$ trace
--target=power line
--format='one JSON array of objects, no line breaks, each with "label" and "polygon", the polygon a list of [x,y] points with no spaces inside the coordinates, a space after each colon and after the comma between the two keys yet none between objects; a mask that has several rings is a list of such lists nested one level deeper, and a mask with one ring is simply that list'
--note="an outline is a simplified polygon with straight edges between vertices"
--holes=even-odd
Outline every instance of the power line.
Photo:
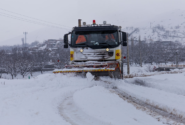
[{"label": "power line", "polygon": [[26,22],[32,23],[40,25],[44,25],[45,26],[57,28],[62,29],[69,30],[69,28],[65,28],[53,25],[51,25],[44,23],[40,22],[27,19],[20,17],[15,16],[10,14],[2,13],[0,11],[0,16],[2,16],[14,19],[19,20]]},{"label": "power line", "polygon": [[0,10],[2,10],[6,12],[14,14],[28,18],[33,19],[39,21],[46,22],[44,23],[49,23],[55,25],[61,26],[64,27],[68,27],[69,29],[69,26],[65,26],[60,24],[55,23],[43,20],[32,17],[25,15],[14,12],[0,8]]}]

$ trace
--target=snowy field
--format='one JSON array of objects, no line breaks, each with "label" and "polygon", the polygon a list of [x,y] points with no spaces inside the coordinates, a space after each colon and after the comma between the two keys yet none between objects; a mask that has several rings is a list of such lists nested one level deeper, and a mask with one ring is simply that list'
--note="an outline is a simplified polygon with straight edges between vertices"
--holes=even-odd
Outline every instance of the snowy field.
[{"label": "snowy field", "polygon": [[[182,118],[185,118],[185,73],[156,75],[147,77],[138,77],[122,80],[115,80],[107,77],[103,77],[98,81],[94,81],[91,74],[87,74],[87,78],[82,78],[73,74],[67,74],[67,75],[47,73],[42,74],[35,74],[34,77],[21,79],[0,79],[0,125],[148,125],[177,124],[177,122],[165,119],[160,116],[151,116],[149,113],[138,108],[127,100],[121,98],[114,90],[115,87],[121,91],[126,93],[131,96],[143,101],[167,112]],[[138,69],[132,68],[136,71]],[[107,83],[102,81],[109,81]]]},{"label": "snowy field", "polygon": [[[156,68],[157,68],[160,66],[155,64],[151,65],[149,64],[145,64],[141,67],[138,65],[130,65],[130,74],[128,75],[127,72],[127,67],[125,64],[123,68],[124,74],[124,76],[127,78],[129,76],[136,77],[150,76],[162,74],[178,73],[185,72],[185,69],[171,69],[171,71],[159,71],[161,72],[155,71],[155,73],[153,69]],[[169,63],[167,64],[166,65],[166,66],[170,66],[171,64]],[[183,62],[181,65],[185,65]],[[161,64],[161,65],[165,66],[165,64]]]},{"label": "snowy field", "polygon": [[[32,75],[32,77],[30,73],[27,73],[24,77],[24,78],[23,77],[22,75],[18,74],[17,75],[17,76],[13,78],[13,79],[25,79],[34,78],[38,76],[39,75],[41,75],[41,72],[33,72]],[[9,74],[3,73],[2,76],[3,79],[12,79],[11,75]],[[43,74],[48,73],[52,73],[52,71],[44,71]]]}]

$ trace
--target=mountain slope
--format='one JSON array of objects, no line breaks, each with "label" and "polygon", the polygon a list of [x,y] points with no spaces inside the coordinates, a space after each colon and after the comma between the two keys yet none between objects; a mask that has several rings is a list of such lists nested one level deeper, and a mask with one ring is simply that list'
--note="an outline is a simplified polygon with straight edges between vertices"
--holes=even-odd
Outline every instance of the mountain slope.
[{"label": "mountain slope", "polygon": [[[142,40],[146,40],[155,41],[159,40],[164,41],[178,41],[182,43],[185,41],[185,11],[177,10],[175,11],[161,15],[160,16],[153,19],[150,19],[150,21],[146,21],[139,24],[139,28],[138,26],[139,31],[134,33],[132,36],[133,38],[134,36],[137,40],[139,36],[140,36]],[[127,27],[123,28],[123,30],[129,33],[133,31],[136,27],[135,28],[133,24],[133,27]],[[137,23],[136,25],[138,25]]]}]

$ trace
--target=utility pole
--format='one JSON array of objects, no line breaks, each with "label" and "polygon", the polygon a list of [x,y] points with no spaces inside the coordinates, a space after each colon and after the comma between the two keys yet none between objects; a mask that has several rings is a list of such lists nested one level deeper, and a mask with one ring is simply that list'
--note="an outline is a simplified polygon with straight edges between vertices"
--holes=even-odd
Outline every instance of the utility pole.
[{"label": "utility pole", "polygon": [[25,36],[24,43],[26,48],[26,36],[28,33],[27,32],[23,32],[23,33]]},{"label": "utility pole", "polygon": [[135,29],[129,34],[127,32],[127,74],[130,74],[129,59],[129,44],[128,37],[129,37],[135,32],[139,31],[139,29],[137,28]]},{"label": "utility pole", "polygon": [[140,65],[142,68],[142,63],[141,50],[141,44],[140,35],[139,38],[139,48],[140,60]]},{"label": "utility pole", "polygon": [[20,39],[22,40],[22,47],[24,47],[24,38]]},{"label": "utility pole", "polygon": [[178,68],[178,52],[175,52],[176,58],[176,68]]},{"label": "utility pole", "polygon": [[129,48],[128,37],[128,33],[127,35],[127,74],[131,74],[130,73],[129,60]]},{"label": "utility pole", "polygon": [[131,60],[132,60],[131,64],[133,64],[134,57],[133,59],[134,55],[134,38],[132,36],[131,41]]}]

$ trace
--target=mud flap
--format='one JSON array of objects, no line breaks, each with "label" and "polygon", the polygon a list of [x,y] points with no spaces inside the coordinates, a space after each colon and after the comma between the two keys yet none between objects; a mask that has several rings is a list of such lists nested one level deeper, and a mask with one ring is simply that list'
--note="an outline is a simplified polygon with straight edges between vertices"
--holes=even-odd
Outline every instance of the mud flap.
[{"label": "mud flap", "polygon": [[121,60],[121,69],[120,67],[121,73],[121,77],[123,80],[123,62]]},{"label": "mud flap", "polygon": [[119,69],[120,68],[116,68],[116,70],[114,71],[109,72],[109,77],[112,78],[117,79],[121,79],[122,77],[122,75]]}]

